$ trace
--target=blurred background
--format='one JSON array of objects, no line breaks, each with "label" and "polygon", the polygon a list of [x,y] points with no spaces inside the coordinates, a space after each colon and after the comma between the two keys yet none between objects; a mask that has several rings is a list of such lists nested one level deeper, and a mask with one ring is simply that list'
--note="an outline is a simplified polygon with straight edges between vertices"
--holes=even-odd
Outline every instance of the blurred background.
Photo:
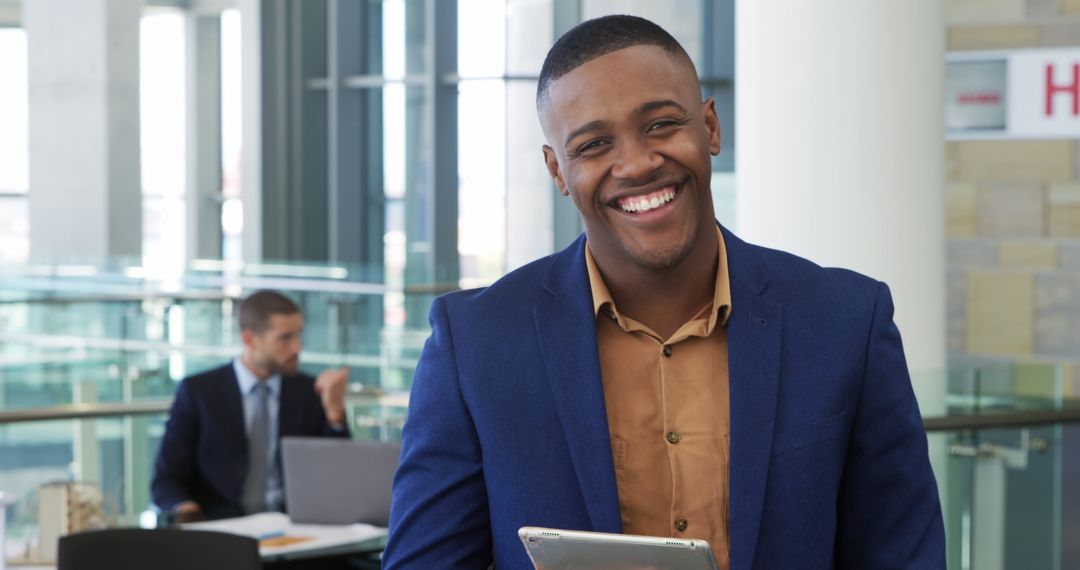
[{"label": "blurred background", "polygon": [[583,229],[573,204],[555,191],[544,167],[533,97],[542,60],[555,38],[582,20],[611,13],[635,13],[659,23],[682,43],[698,68],[704,96],[715,98],[725,143],[713,166],[712,189],[718,220],[745,239],[869,274],[890,284],[943,498],[952,569],[1062,569],[1080,565],[1080,300],[1080,0],[918,0],[913,2],[692,0],[0,0],[0,506],[7,521],[6,556],[19,559],[37,535],[37,489],[56,480],[92,483],[101,489],[110,525],[133,524],[148,507],[151,467],[174,389],[183,376],[223,363],[240,351],[234,316],[238,298],[258,288],[281,289],[299,302],[307,320],[303,365],[311,372],[340,364],[350,368],[349,411],[355,438],[399,439],[415,362],[427,336],[427,306],[440,293],[489,284],[505,273],[568,245]]}]

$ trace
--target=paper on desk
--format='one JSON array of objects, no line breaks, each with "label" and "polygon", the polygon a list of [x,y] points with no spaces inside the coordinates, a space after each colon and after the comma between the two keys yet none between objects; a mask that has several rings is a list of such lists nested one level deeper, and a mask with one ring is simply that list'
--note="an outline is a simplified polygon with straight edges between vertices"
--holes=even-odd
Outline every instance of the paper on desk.
[{"label": "paper on desk", "polygon": [[261,513],[243,517],[187,524],[182,525],[184,529],[218,531],[253,537],[257,539],[274,535],[282,535],[290,537],[310,537],[310,540],[279,546],[260,546],[260,555],[266,555],[313,550],[350,544],[386,535],[386,529],[366,524],[330,525],[293,524],[285,513]]}]

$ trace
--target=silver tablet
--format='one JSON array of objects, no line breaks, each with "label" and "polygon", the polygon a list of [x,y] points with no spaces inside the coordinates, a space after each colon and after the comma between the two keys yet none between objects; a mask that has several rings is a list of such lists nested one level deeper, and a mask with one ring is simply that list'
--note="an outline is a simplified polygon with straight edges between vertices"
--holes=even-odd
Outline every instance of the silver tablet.
[{"label": "silver tablet", "polygon": [[587,569],[626,570],[719,570],[711,547],[706,541],[565,530],[526,526],[519,529],[519,536],[536,570],[564,570]]}]

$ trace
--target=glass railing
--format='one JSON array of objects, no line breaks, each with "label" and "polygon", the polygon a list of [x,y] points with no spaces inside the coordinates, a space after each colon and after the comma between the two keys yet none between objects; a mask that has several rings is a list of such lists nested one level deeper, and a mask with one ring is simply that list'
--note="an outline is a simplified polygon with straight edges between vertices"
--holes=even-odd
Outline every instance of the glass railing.
[{"label": "glass railing", "polygon": [[[241,350],[239,346],[174,345],[157,341],[127,343],[106,339],[88,339],[85,345],[68,348],[49,346],[50,338],[26,337],[3,341],[4,351],[18,356],[0,356],[0,410],[76,403],[115,402],[171,396],[178,381],[191,374],[220,366],[237,356]],[[301,356],[301,369],[312,374],[326,368],[343,366],[349,368],[350,390],[356,394],[407,392],[410,387],[412,374],[427,331],[405,332],[384,335],[383,342],[362,353],[343,354],[305,349]],[[65,339],[76,344],[81,342]]]},{"label": "glass railing", "polygon": [[401,273],[348,265],[227,264],[220,261],[196,260],[180,275],[150,278],[145,267],[115,261],[100,265],[32,266],[0,266],[0,344],[18,335],[138,341],[161,341],[182,345],[239,345],[233,318],[237,300],[256,289],[277,289],[291,296],[303,309],[307,326],[305,338],[309,351],[350,355],[375,353],[387,335],[426,327],[427,308],[435,295],[459,288],[457,283],[403,283]]},{"label": "glass railing", "polygon": [[949,567],[959,570],[986,569],[1056,570],[1077,567],[1077,559],[1063,565],[1062,528],[1078,516],[1075,500],[1070,510],[1064,496],[1070,491],[1062,487],[1062,478],[1077,476],[1076,469],[1062,463],[1070,451],[1067,446],[1076,447],[1076,441],[1068,441],[1064,434],[1076,430],[1078,416],[1071,423],[1012,428],[989,428],[932,432],[929,439],[947,448],[946,472],[937,474],[940,481],[944,482],[943,504],[949,548]]},{"label": "glass railing", "polygon": [[104,499],[103,508],[106,524],[118,526],[136,526],[138,514],[149,505],[149,477],[153,458],[164,429],[166,413],[160,412],[152,415],[112,417],[95,419],[40,421],[0,424],[0,486],[11,500],[6,509],[7,521],[6,553],[9,560],[34,560],[38,514],[38,488],[48,483],[74,481],[90,483],[101,489]]},{"label": "glass railing", "polygon": [[[9,500],[5,508],[8,558],[21,558],[36,535],[37,491],[44,484],[57,481],[90,482],[103,492],[105,517],[110,524],[131,525],[150,507],[149,483],[168,408],[179,381],[187,375],[218,366],[235,357],[242,349],[234,317],[240,297],[256,289],[271,288],[284,292],[297,302],[306,317],[301,369],[311,373],[339,365],[349,368],[348,415],[354,438],[399,440],[415,363],[427,334],[426,309],[434,295],[456,287],[430,283],[411,287],[364,281],[372,273],[338,266],[261,266],[225,267],[219,262],[202,262],[174,280],[147,279],[135,265],[0,268],[0,490]],[[425,315],[404,315],[408,305]]]},{"label": "glass railing", "polygon": [[[238,289],[224,275],[207,272],[186,277],[179,288],[113,274],[88,277],[29,276],[0,280],[0,490],[13,500],[6,507],[8,557],[20,557],[36,538],[37,489],[52,481],[84,481],[101,488],[108,524],[133,525],[150,506],[149,483],[168,408],[180,378],[223,364],[240,351],[233,315],[240,293],[263,287],[279,288],[297,300],[307,316],[302,367],[312,373],[328,367],[347,366],[351,372],[347,408],[355,438],[399,440],[415,365],[429,330],[405,326],[419,317],[402,317],[404,290],[339,279],[332,273],[285,277],[251,274]],[[1080,566],[1080,561],[1062,538],[1062,530],[1080,524],[1080,494],[1063,481],[1080,480],[1080,462],[1071,457],[1080,451],[1080,403],[1070,394],[1071,383],[1056,364],[958,361],[948,371],[917,378],[920,385],[948,386],[944,413],[925,418],[947,526],[950,569],[1055,569]],[[445,288],[435,284],[407,294],[429,299]]]},{"label": "glass railing", "polygon": [[963,362],[950,369],[948,377],[947,415],[924,419],[942,495],[948,545],[949,568],[960,570],[1056,570],[1080,566],[1080,552],[1071,552],[1062,541],[1062,529],[1075,527],[1080,518],[1080,495],[1062,482],[1080,478],[1080,463],[1073,458],[1080,450],[1080,401],[1071,393],[1062,366],[1053,363]]},{"label": "glass railing", "polygon": [[[237,355],[241,343],[234,319],[239,298],[258,288],[279,289],[298,302],[306,318],[304,363],[315,370],[331,366],[349,366],[353,383],[386,391],[407,390],[419,348],[427,334],[426,309],[434,295],[457,287],[452,285],[424,284],[407,287],[355,280],[374,272],[339,266],[289,266],[265,264],[228,268],[220,262],[193,262],[191,271],[171,281],[145,279],[138,275],[139,266],[107,269],[78,266],[0,268],[0,372],[4,381],[35,388],[17,398],[0,399],[0,407],[63,403],[71,391],[57,386],[86,377],[111,386],[103,394],[122,389],[120,380],[134,376],[148,377],[149,394],[169,394],[168,383]],[[155,391],[154,378],[167,388]],[[405,314],[405,306],[415,307],[414,314]]]},{"label": "glass railing", "polygon": [[[57,482],[89,483],[101,491],[104,498],[102,509],[106,523],[111,526],[139,526],[153,509],[149,494],[153,465],[164,430],[171,398],[149,398],[119,403],[88,403],[17,409],[0,410],[0,489],[9,500],[5,509],[7,532],[5,550],[9,560],[34,561],[38,516],[38,491],[44,485]],[[347,399],[348,419],[355,439],[400,441],[407,405],[407,394],[351,393]]]},{"label": "glass railing", "polygon": [[[1080,477],[1080,462],[1073,458],[1080,442],[1080,412],[1068,397],[1040,402],[1026,392],[1012,397],[997,390],[992,394],[951,393],[948,400],[965,404],[946,416],[925,418],[946,522],[950,569],[1054,569],[1076,566],[1061,529],[1073,528],[1080,513],[1080,494],[1066,483]],[[7,507],[9,557],[14,558],[26,551],[36,538],[36,491],[42,484],[54,481],[82,481],[95,483],[105,495],[104,510],[109,524],[134,525],[149,506],[148,488],[152,465],[164,427],[169,397],[150,395],[140,399],[93,404],[49,406],[0,411],[0,488],[16,501]],[[350,422],[357,438],[399,440],[408,402],[406,394],[360,390],[349,395]],[[953,371],[957,377],[991,373],[1001,376],[1002,364]],[[969,405],[986,397],[995,404],[973,412]]]}]

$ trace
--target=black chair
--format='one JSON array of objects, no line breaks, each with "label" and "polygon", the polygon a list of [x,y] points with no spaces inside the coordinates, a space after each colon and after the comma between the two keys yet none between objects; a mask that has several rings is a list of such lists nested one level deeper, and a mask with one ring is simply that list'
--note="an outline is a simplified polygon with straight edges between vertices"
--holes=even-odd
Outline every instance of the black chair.
[{"label": "black chair", "polygon": [[78,533],[61,537],[58,546],[58,570],[262,570],[258,548],[258,543],[254,538],[218,532],[174,529],[108,529]]}]

